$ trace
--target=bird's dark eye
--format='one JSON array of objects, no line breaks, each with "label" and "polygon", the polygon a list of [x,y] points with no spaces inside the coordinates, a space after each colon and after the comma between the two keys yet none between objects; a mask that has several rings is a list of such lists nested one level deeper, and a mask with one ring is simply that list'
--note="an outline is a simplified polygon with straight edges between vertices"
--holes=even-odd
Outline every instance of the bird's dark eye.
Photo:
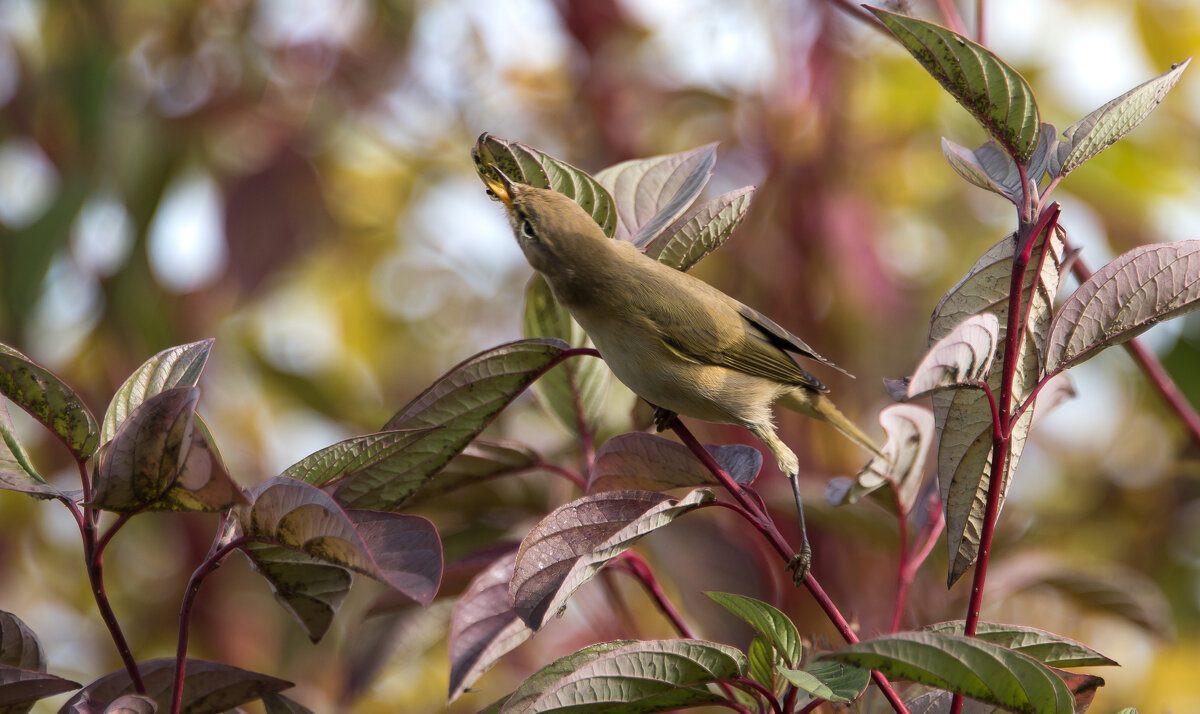
[{"label": "bird's dark eye", "polygon": [[530,221],[527,219],[522,222],[521,229],[524,236],[530,239],[536,239],[536,235],[533,227]]}]

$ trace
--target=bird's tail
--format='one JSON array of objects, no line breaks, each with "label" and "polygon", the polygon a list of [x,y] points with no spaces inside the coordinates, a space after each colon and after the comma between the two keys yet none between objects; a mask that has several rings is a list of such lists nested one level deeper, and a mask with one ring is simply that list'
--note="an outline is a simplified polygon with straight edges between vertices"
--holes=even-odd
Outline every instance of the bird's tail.
[{"label": "bird's tail", "polygon": [[797,389],[781,397],[777,404],[814,418],[827,422],[852,441],[874,454],[886,460],[888,458],[870,437],[865,434],[857,425],[842,414],[828,397],[821,393],[803,389]]}]

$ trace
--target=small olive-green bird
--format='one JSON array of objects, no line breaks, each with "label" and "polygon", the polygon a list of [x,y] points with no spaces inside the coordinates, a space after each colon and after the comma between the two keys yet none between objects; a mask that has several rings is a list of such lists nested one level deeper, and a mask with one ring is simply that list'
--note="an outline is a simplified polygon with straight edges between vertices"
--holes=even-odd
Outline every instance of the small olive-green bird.
[{"label": "small olive-green bird", "polygon": [[750,430],[767,446],[793,485],[804,542],[792,562],[798,584],[807,574],[811,555],[804,528],[802,505],[797,484],[799,459],[779,438],[772,423],[772,403],[828,423],[868,451],[883,456],[874,442],[836,408],[826,395],[828,388],[816,377],[798,365],[788,353],[798,354],[843,371],[778,324],[697,278],[649,258],[628,241],[609,239],[590,215],[572,199],[558,192],[514,182],[496,167],[482,164],[476,166],[491,195],[505,205],[516,239],[531,266],[544,276],[555,296],[589,336],[614,374],[632,391],[657,408],[709,422],[737,424]]}]

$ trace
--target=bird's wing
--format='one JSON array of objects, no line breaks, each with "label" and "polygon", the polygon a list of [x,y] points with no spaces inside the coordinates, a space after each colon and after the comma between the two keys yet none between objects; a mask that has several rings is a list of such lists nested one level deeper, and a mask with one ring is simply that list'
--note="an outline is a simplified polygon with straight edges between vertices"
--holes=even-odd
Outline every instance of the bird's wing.
[{"label": "bird's wing", "polygon": [[819,362],[853,378],[852,374],[816,352],[802,340],[760,312],[739,303],[739,312],[745,320],[762,332],[769,341],[783,350],[796,353]]},{"label": "bird's wing", "polygon": [[[648,300],[641,302],[642,314],[652,322],[667,348],[682,359],[697,363],[714,365],[787,384],[802,385],[824,393],[828,388],[816,377],[796,364],[784,350],[799,351],[795,346],[804,344],[761,314],[750,311],[755,317],[792,339],[788,341],[778,337],[741,311],[749,309],[721,294],[723,304],[742,319],[719,321],[707,312],[697,309],[691,300]],[[801,354],[815,355],[810,349]]]}]

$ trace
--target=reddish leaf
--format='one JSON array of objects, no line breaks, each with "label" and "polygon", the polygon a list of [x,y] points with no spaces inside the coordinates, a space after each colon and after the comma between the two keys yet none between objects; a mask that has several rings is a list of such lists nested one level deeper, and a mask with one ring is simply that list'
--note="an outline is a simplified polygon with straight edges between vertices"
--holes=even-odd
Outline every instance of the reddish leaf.
[{"label": "reddish leaf", "polygon": [[[290,682],[221,663],[188,658],[182,701],[182,711],[188,714],[221,714],[244,703],[256,700],[269,693],[276,692],[294,686]],[[59,714],[101,714],[113,702],[123,696],[133,694],[134,688],[128,672],[122,668],[91,683],[73,697],[59,710]],[[146,687],[146,695],[155,701],[161,711],[169,710],[174,680],[175,658],[161,658],[138,664],[138,668]]]},{"label": "reddish leaf", "polygon": [[47,673],[0,664],[0,707],[6,710],[18,711],[18,707],[29,705],[39,700],[79,688],[80,684]]},{"label": "reddish leaf", "polygon": [[515,568],[516,552],[512,551],[496,560],[476,576],[455,605],[451,618],[448,640],[448,647],[450,662],[449,701],[454,701],[500,658],[530,637],[532,632],[515,612],[509,599],[509,584]]}]

